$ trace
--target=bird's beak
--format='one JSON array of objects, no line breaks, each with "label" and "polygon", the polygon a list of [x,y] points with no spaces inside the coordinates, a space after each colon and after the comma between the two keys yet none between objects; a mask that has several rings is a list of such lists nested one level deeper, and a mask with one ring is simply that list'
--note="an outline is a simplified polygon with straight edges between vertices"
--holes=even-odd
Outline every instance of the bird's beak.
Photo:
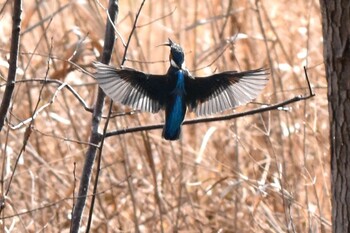
[{"label": "bird's beak", "polygon": [[164,46],[171,46],[173,43],[170,38],[168,38],[168,42],[163,43],[155,47]]}]

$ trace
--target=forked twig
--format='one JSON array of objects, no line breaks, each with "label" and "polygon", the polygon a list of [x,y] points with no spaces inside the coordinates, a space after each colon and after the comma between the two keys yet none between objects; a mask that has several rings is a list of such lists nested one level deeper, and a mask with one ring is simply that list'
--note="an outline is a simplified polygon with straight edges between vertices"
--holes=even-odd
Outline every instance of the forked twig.
[{"label": "forked twig", "polygon": [[[32,127],[34,123],[34,119],[35,119],[39,112],[46,108],[46,107],[51,104],[48,103],[43,106],[39,108],[39,106],[44,88],[45,85],[43,84],[40,89],[39,94],[39,96],[35,107],[31,118],[28,118],[31,120],[28,120],[29,124],[29,125],[26,130],[24,135],[23,144],[17,156],[16,160],[14,164],[13,171],[10,177],[7,188],[5,192],[5,196],[7,196],[10,190],[11,184],[16,171],[19,160],[26,148],[27,144],[28,141],[32,132]],[[49,67],[50,57],[47,61],[47,67],[45,77],[47,77],[49,72],[50,66]],[[52,50],[52,46],[50,49],[50,53],[48,54],[51,54]],[[53,98],[55,98],[56,93],[55,93]]]},{"label": "forked twig", "polygon": [[59,85],[58,89],[55,92],[55,93],[62,90],[64,88],[65,88],[73,94],[74,96],[80,103],[84,108],[85,110],[89,112],[93,112],[93,108],[89,106],[88,105],[85,101],[77,92],[72,86],[67,83],[63,82],[59,80],[51,79],[28,79],[24,80],[20,80],[16,81],[16,83],[25,82],[37,82],[47,84],[55,84]]},{"label": "forked twig", "polygon": [[[21,127],[34,121],[39,114],[41,112],[46,108],[50,106],[53,102],[54,103],[57,96],[60,90],[61,90],[65,87],[65,83],[64,83],[60,85],[54,93],[50,101],[45,104],[34,111],[33,115],[25,120],[20,122],[19,124],[11,126],[10,124],[11,129],[15,130],[21,128]],[[43,85],[44,87],[44,84]]]}]

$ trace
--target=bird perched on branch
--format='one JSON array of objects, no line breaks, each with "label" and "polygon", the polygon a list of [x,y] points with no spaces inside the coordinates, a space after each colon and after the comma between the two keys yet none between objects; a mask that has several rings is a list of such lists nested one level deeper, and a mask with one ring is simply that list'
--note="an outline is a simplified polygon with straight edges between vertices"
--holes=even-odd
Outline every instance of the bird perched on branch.
[{"label": "bird perched on branch", "polygon": [[149,74],[129,68],[118,69],[98,62],[93,63],[97,70],[94,76],[100,86],[107,96],[115,101],[131,107],[138,110],[155,113],[162,109],[165,109],[165,123],[162,135],[166,140],[176,140],[180,138],[181,126],[185,116],[187,108],[199,115],[209,115],[239,106],[249,102],[256,97],[265,86],[268,81],[268,74],[266,69],[258,69],[241,72],[233,71],[227,71],[209,76],[205,77],[193,77],[185,66],[184,55],[183,49],[180,46],[169,39],[169,41],[163,45],[171,47],[169,56],[170,66],[166,74],[162,75]]}]

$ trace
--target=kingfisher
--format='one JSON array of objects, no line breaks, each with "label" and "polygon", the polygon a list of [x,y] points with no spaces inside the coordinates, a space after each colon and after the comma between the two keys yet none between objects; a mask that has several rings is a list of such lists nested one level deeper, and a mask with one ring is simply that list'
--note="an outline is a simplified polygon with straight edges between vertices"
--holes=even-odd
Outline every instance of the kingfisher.
[{"label": "kingfisher", "polygon": [[184,51],[179,45],[168,39],[168,42],[161,45],[170,46],[170,53],[169,58],[170,66],[166,74],[150,74],[130,68],[123,68],[119,69],[99,62],[93,62],[96,69],[94,76],[104,93],[115,101],[128,106],[136,110],[154,113],[158,112],[163,108],[165,111],[165,122],[162,134],[163,138],[167,140],[175,140],[179,139],[181,131],[181,126],[184,120],[187,109],[197,114],[197,116],[205,116],[231,109],[249,102],[255,99],[268,82],[268,70],[263,68],[241,72],[233,71],[227,71],[210,75],[205,77],[193,77],[185,66]]}]

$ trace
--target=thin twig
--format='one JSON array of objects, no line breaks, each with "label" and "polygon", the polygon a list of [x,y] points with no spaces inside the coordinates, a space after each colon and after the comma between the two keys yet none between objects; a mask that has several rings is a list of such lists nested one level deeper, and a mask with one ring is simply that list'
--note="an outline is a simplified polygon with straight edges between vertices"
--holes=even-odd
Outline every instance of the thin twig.
[{"label": "thin twig", "polygon": [[157,175],[156,166],[154,159],[154,155],[153,155],[149,138],[147,132],[142,134],[142,136],[146,151],[146,157],[148,161],[152,174],[154,185],[154,194],[155,200],[157,204],[159,213],[159,217],[160,223],[159,222],[160,228],[160,233],[164,233],[163,218],[163,212],[162,198],[161,191],[158,185],[157,179]]},{"label": "thin twig", "polygon": [[[63,89],[65,84],[62,84],[62,85],[58,87],[56,91],[54,93],[50,101],[42,106],[36,110],[35,110],[33,115],[25,120],[20,122],[19,124],[12,126],[10,126],[12,130],[13,128],[14,130],[20,128],[25,125],[30,123],[34,121],[40,112],[42,112],[45,108],[49,107],[52,103],[54,103],[57,96],[60,90]],[[41,90],[42,92],[42,90],[45,85],[43,85]]]},{"label": "thin twig", "polygon": [[[257,15],[258,22],[260,29],[262,35],[264,39],[265,48],[266,48],[268,60],[271,67],[272,67],[273,63],[272,58],[269,52],[268,45],[266,38],[267,38],[263,24],[261,12],[260,7],[260,5],[262,5],[260,0],[255,0],[255,4]],[[284,189],[285,184],[285,180],[284,180],[282,175],[280,169],[278,169],[279,176],[279,181],[282,189]],[[274,70],[275,69],[271,69],[271,74],[273,86],[273,87],[275,91],[277,86],[276,82]],[[268,136],[267,139],[271,146],[271,148],[274,153],[275,157],[276,167],[278,167],[279,162],[278,162],[276,154],[274,149],[272,146],[271,140]],[[282,195],[283,205],[288,208],[289,208],[288,202],[285,198],[284,194],[282,191]],[[288,217],[287,210],[284,211],[285,221],[285,225],[289,226],[289,221]],[[282,150],[283,151],[284,144],[281,135],[278,139],[279,144],[280,143]],[[280,114],[277,114],[277,118],[278,124],[281,128],[281,118]],[[283,161],[282,162],[283,171],[287,170],[286,169],[285,160],[283,156],[282,157]],[[275,97],[276,101],[278,101],[277,96],[276,94]],[[284,155],[284,153],[281,154]],[[290,141],[290,136],[289,139]]]},{"label": "thin twig", "polygon": [[57,10],[44,18],[36,23],[25,29],[21,34],[23,36],[25,34],[29,32],[32,32],[35,28],[44,24],[45,22],[50,20],[58,14],[62,12],[64,10],[68,8],[72,3],[70,2],[66,4],[57,9]]},{"label": "thin twig", "polygon": [[118,137],[122,152],[123,153],[125,157],[123,161],[123,164],[125,175],[127,178],[128,189],[129,189],[131,199],[133,211],[132,213],[134,221],[135,232],[138,233],[140,233],[139,222],[139,220],[137,216],[137,202],[134,190],[132,175],[130,171],[130,162],[129,157],[130,157],[127,151],[127,147],[125,141],[126,140],[122,137]]},{"label": "thin twig", "polygon": [[166,18],[172,15],[173,15],[174,11],[175,13],[176,8],[176,6],[171,12],[167,14],[156,19],[152,20],[149,22],[145,23],[141,25],[137,25],[137,28],[141,28],[152,24],[156,22]]},{"label": "thin twig", "polygon": [[59,87],[58,89],[60,90],[64,88],[68,89],[80,103],[84,108],[85,110],[89,112],[93,112],[93,108],[89,106],[88,105],[84,100],[75,90],[72,86],[67,83],[63,82],[59,80],[51,79],[28,79],[24,80],[20,80],[16,81],[16,83],[27,82],[37,82],[47,84],[56,84],[61,86],[61,88]]},{"label": "thin twig", "polygon": [[[25,150],[27,143],[32,132],[32,125],[34,124],[34,120],[39,112],[46,107],[43,107],[39,108],[40,101],[41,103],[41,98],[44,88],[45,85],[43,84],[40,89],[39,94],[39,96],[35,107],[33,113],[32,117],[29,119],[32,119],[24,134],[23,144],[17,156],[14,166],[13,171],[9,180],[9,181],[5,194],[5,196],[7,196],[10,190],[10,189],[14,175],[16,171],[19,160]],[[49,72],[50,66],[50,59],[48,59],[47,62],[47,67],[45,77],[47,77]],[[51,54],[52,48],[51,46],[49,54]]]},{"label": "thin twig", "polygon": [[70,142],[82,145],[87,145],[96,147],[100,146],[97,144],[91,144],[90,142],[86,142],[74,139],[71,139],[69,138],[56,135],[54,135],[42,132],[37,129],[33,126],[31,128],[33,132],[35,132],[43,136],[50,137],[61,140],[65,142]]},{"label": "thin twig", "polygon": [[145,2],[145,0],[143,0],[137,13],[135,19],[133,26],[131,31],[127,42],[125,48],[122,61],[121,64],[122,65],[123,65],[126,59],[126,56],[129,45],[133,34],[136,28],[136,24],[138,20],[140,14]]},{"label": "thin twig", "polygon": [[[40,206],[40,207],[27,210],[22,210],[24,211],[20,212],[14,214],[1,217],[0,216],[0,220],[10,219],[15,218],[17,218],[24,215],[32,215],[32,213],[42,210],[46,209],[47,208],[56,206],[61,203],[65,203],[66,201],[73,200],[73,197],[66,197],[54,202],[44,205]],[[101,195],[105,193],[107,191],[102,191],[100,192],[94,195]],[[90,197],[93,195],[89,195],[86,197]]]}]

